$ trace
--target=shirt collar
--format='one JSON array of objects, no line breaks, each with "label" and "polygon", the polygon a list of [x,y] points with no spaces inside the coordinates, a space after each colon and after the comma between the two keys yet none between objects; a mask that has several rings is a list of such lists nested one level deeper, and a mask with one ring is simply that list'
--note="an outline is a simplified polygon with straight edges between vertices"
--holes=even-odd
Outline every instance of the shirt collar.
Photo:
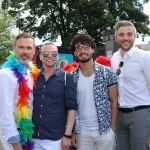
[{"label": "shirt collar", "polygon": [[30,65],[28,64],[27,63],[26,68],[31,71],[32,69]]},{"label": "shirt collar", "polygon": [[[94,62],[94,72],[97,71],[100,64],[99,64],[96,62]],[[80,66],[80,65],[74,70],[78,73],[79,72]]]},{"label": "shirt collar", "polygon": [[[129,51],[124,55],[126,56],[130,56],[131,58],[134,54],[136,47],[134,46],[132,47],[131,47]],[[121,55],[121,51],[120,49],[118,54],[122,59]]]},{"label": "shirt collar", "polygon": [[134,45],[127,53],[128,56],[132,57],[134,55],[135,47]]},{"label": "shirt collar", "polygon": [[[58,75],[62,72],[60,71],[63,71],[58,68],[56,68],[53,75],[59,76]],[[44,74],[44,68],[42,68],[41,73],[42,74]]]},{"label": "shirt collar", "polygon": [[23,67],[24,65],[24,72],[22,73],[28,74],[28,71],[29,73],[32,69],[30,65],[28,63],[27,65],[23,64],[16,58],[17,59],[15,59],[17,63],[22,65]]}]

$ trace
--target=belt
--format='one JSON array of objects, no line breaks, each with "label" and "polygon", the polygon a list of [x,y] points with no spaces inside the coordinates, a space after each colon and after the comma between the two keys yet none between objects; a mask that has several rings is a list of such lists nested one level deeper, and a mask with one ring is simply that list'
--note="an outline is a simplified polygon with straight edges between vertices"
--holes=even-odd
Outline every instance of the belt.
[{"label": "belt", "polygon": [[120,111],[124,113],[128,113],[136,111],[143,109],[148,108],[150,107],[150,105],[140,105],[142,106],[138,106],[131,108],[119,108]]}]

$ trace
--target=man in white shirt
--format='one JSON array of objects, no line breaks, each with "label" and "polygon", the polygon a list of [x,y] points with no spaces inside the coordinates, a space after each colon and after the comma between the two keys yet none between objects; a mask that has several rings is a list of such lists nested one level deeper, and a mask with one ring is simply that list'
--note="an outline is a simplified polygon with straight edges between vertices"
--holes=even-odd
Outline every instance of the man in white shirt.
[{"label": "man in white shirt", "polygon": [[32,59],[35,49],[35,44],[34,39],[30,34],[26,33],[22,33],[17,36],[15,40],[13,49],[14,51],[7,61],[2,65],[2,69],[0,71],[0,138],[4,150],[23,150],[24,147],[29,148],[30,141],[33,133],[33,127],[31,119],[32,109],[32,97],[33,81],[30,75],[30,69],[28,64],[31,59]]},{"label": "man in white shirt", "polygon": [[149,72],[150,64],[150,53],[139,49],[134,46],[134,44],[136,37],[136,30],[133,24],[129,21],[124,20],[122,21],[118,21],[115,26],[115,34],[116,42],[118,43],[119,47],[118,51],[113,54],[112,61],[112,66],[119,78],[118,84],[119,92],[119,97],[118,101],[119,101],[118,124],[117,134],[118,140],[119,150],[149,150],[149,145],[148,143],[150,135],[150,70]]}]

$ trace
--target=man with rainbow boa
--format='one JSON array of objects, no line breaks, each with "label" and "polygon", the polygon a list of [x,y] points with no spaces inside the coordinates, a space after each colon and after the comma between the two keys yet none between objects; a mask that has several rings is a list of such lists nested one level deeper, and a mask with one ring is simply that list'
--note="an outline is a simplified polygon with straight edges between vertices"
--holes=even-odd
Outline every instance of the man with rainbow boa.
[{"label": "man with rainbow boa", "polygon": [[20,33],[16,38],[14,43],[13,52],[8,59],[2,66],[2,68],[0,71],[0,138],[4,150],[32,150],[33,144],[31,141],[32,136],[33,132],[32,113],[32,101],[33,97],[32,93],[33,87],[33,81],[35,81],[36,80],[31,77],[37,77],[38,71],[36,67],[32,70],[31,65],[30,67],[29,63],[33,56],[35,51],[35,43],[34,39],[30,34],[26,33]]}]

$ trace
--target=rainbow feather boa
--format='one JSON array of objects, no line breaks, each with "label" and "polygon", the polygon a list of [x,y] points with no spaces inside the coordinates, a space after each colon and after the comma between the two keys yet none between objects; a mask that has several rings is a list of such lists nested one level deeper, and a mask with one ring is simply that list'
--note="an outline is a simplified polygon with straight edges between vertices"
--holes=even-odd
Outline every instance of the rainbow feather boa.
[{"label": "rainbow feather boa", "polygon": [[[13,72],[17,79],[19,86],[18,92],[19,94],[19,98],[17,104],[17,113],[15,117],[17,125],[18,125],[18,129],[20,136],[20,141],[24,150],[32,150],[33,148],[33,144],[31,141],[33,133],[33,130],[34,126],[31,119],[32,119],[32,111],[29,105],[29,96],[32,92],[32,90],[28,87],[27,82],[23,75],[25,72],[25,66],[18,61],[17,61],[15,53],[12,52],[10,56],[8,57],[8,61],[1,67],[6,68],[10,68]],[[31,76],[32,76],[34,82],[34,86],[39,73],[39,69],[31,63],[30,64],[31,68],[32,68],[31,72]]]}]

